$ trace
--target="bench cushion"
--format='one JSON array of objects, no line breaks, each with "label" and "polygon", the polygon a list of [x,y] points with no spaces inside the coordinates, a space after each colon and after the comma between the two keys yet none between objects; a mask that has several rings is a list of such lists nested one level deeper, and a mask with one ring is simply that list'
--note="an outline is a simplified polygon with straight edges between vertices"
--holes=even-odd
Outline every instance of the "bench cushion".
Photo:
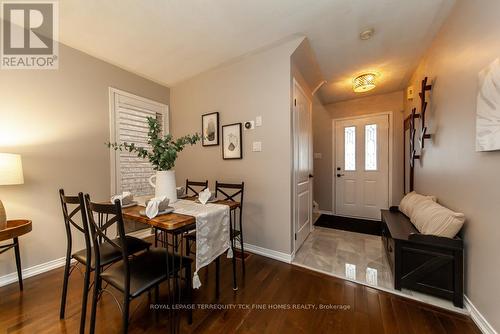
[{"label": "bench cushion", "polygon": [[454,238],[462,227],[465,221],[465,215],[462,213],[457,213],[447,208],[446,208],[435,202],[430,200],[426,200],[418,205],[418,208],[413,213],[411,220],[420,233],[428,235],[433,235],[450,238]]},{"label": "bench cushion", "polygon": [[421,195],[413,191],[406,195],[401,201],[399,206],[399,210],[411,219],[418,208],[420,204],[428,200],[436,202],[436,196],[427,196]]}]

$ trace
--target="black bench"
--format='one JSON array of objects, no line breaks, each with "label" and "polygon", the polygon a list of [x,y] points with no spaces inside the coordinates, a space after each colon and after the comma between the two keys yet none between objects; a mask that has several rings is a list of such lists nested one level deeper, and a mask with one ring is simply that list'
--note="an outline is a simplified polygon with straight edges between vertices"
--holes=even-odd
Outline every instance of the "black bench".
[{"label": "black bench", "polygon": [[394,288],[398,290],[405,288],[425,293],[453,301],[454,305],[463,308],[463,286],[464,282],[463,265],[463,256],[464,248],[463,241],[460,237],[450,238],[420,234],[411,222],[409,218],[399,211],[397,207],[391,207],[390,210],[382,210],[382,240],[392,272],[394,279]]}]

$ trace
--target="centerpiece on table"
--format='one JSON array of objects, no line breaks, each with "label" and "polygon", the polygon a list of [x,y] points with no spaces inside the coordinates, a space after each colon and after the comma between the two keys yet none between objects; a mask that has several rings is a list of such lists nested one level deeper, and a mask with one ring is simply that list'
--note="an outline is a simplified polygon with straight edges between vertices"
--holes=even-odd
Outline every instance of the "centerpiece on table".
[{"label": "centerpiece on table", "polygon": [[[120,144],[107,142],[107,146],[112,149],[121,151],[125,150],[132,153],[136,153],[139,158],[148,159],[157,173],[149,178],[149,182],[155,189],[155,197],[160,197],[165,196],[170,199],[170,203],[177,202],[177,197],[175,173],[173,169],[179,152],[183,150],[185,146],[196,144],[201,138],[199,134],[189,135],[175,139],[169,133],[161,138],[161,126],[157,119],[150,117],[147,118],[149,128],[148,135],[148,145],[152,146],[150,150],[132,143],[125,142]],[[155,183],[151,182],[153,178],[156,178]]]}]

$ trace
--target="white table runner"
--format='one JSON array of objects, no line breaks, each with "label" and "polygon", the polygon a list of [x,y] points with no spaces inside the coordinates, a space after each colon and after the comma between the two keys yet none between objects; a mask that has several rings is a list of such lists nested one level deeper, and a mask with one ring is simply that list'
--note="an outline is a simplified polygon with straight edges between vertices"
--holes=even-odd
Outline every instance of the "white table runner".
[{"label": "white table runner", "polygon": [[174,208],[175,213],[194,216],[196,220],[196,270],[193,276],[193,288],[197,289],[202,285],[198,275],[198,271],[212,262],[227,250],[229,250],[227,257],[231,258],[233,257],[230,240],[230,211],[229,206],[217,204],[207,204],[205,205],[188,200],[180,200],[169,205]]}]

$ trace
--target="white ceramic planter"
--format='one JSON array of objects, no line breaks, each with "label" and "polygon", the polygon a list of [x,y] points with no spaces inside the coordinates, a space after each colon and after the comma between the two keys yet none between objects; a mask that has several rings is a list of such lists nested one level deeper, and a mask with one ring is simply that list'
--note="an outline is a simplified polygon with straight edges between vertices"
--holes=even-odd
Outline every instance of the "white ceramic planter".
[{"label": "white ceramic planter", "polygon": [[[166,196],[170,201],[171,204],[177,201],[176,181],[175,176],[175,170],[169,170],[167,171],[157,171],[155,176],[154,175],[149,178],[149,182],[151,186],[155,188],[155,197],[159,197]],[[153,178],[155,178],[155,182],[153,184]]]}]

